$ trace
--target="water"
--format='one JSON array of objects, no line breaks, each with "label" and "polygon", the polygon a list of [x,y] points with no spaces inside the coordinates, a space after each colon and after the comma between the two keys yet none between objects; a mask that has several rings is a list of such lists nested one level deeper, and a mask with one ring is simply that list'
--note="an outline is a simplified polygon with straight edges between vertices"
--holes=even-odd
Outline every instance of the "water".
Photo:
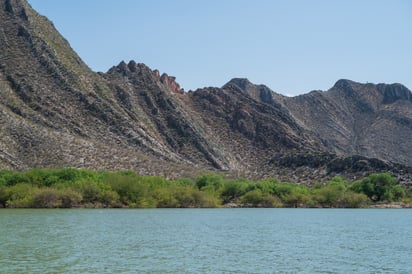
[{"label": "water", "polygon": [[0,210],[0,273],[412,273],[412,210],[402,209],[142,209],[138,210],[124,209],[17,210]]}]

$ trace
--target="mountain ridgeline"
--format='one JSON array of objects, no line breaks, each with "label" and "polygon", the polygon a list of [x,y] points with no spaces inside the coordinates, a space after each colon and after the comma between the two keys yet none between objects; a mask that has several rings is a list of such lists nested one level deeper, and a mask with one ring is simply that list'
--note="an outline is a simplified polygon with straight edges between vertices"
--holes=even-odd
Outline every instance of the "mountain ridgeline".
[{"label": "mountain ridgeline", "polygon": [[245,79],[232,79],[221,88],[211,87],[184,92],[173,77],[133,61],[121,62],[104,73],[95,73],[87,66],[58,32],[50,21],[33,10],[25,0],[4,0],[0,5],[0,168],[22,170],[38,167],[72,167],[109,170],[130,169],[142,174],[150,174],[174,177],[192,176],[207,171],[224,171],[235,176],[258,178],[274,176],[284,180],[309,184],[340,175],[353,179],[374,172],[388,171],[405,183],[411,183],[412,149],[412,92],[400,84],[363,84],[341,79],[328,91],[315,91],[295,97],[287,97],[276,93],[264,85],[256,85]]}]

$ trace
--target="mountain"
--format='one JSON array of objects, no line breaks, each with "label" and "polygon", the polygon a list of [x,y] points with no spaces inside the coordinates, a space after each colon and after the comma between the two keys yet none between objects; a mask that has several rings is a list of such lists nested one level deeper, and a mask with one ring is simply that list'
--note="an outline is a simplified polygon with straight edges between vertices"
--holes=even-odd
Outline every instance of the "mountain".
[{"label": "mountain", "polygon": [[288,99],[284,101],[286,107],[290,110],[294,117],[313,130],[319,133],[326,142],[328,148],[336,153],[350,155],[355,154],[407,164],[411,165],[412,143],[410,138],[412,131],[412,99],[411,92],[405,87],[399,84],[388,85],[384,84],[361,84],[347,80],[340,80],[327,92],[316,92]]},{"label": "mountain", "polygon": [[338,174],[352,178],[379,171],[390,171],[404,182],[411,182],[412,150],[412,92],[400,84],[363,84],[341,79],[328,91],[314,91],[297,97],[287,97],[276,93],[264,85],[255,85],[246,79],[234,78],[221,88],[211,87],[184,92],[173,77],[133,61],[121,62],[104,73],[95,73],[84,63],[48,19],[35,12],[25,0],[5,0],[0,3],[0,147],[0,168],[23,169],[38,167],[71,167],[101,169],[131,169],[143,174],[154,174],[170,177],[193,176],[206,171],[224,171],[230,175],[257,178],[275,176],[285,180],[307,183],[324,180]]}]

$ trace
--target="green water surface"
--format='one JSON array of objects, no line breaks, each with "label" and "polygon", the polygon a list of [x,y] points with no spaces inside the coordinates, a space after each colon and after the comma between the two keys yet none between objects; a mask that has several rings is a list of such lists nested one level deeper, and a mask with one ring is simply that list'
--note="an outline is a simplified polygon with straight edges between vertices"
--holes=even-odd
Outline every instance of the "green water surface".
[{"label": "green water surface", "polygon": [[4,209],[0,211],[0,273],[412,273],[412,210],[404,209],[70,209],[66,210]]}]

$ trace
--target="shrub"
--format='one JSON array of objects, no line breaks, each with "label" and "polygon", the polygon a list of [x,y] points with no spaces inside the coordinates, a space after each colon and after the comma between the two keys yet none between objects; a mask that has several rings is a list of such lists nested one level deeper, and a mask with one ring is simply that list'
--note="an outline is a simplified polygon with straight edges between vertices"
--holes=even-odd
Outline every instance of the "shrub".
[{"label": "shrub", "polygon": [[176,180],[175,184],[179,186],[189,186],[194,187],[196,186],[196,182],[192,179],[190,178],[183,178]]},{"label": "shrub", "polygon": [[282,202],[288,207],[304,207],[304,206],[312,204],[311,198],[310,196],[309,189],[305,186],[295,185],[295,187],[291,187],[289,192],[287,194],[283,194],[281,198]]},{"label": "shrub", "polygon": [[368,203],[368,201],[370,201],[366,195],[362,193],[356,193],[351,191],[347,191],[344,196],[342,201],[342,205],[343,207],[352,208],[358,208],[365,207]]},{"label": "shrub", "polygon": [[205,207],[209,208],[213,207],[217,207],[219,204],[218,200],[211,194],[207,192],[203,192],[195,188],[188,186],[183,186],[185,187],[175,185],[177,186],[170,186],[167,188],[159,188],[153,193],[153,197],[157,203],[157,207],[161,208],[196,207],[200,208]]},{"label": "shrub", "polygon": [[246,190],[248,186],[247,182],[243,180],[232,180],[225,182],[222,188],[222,190],[221,195],[224,202],[228,202],[232,200],[236,200],[236,199],[244,194],[245,194]]},{"label": "shrub", "polygon": [[267,207],[276,207],[280,206],[293,207],[315,206],[330,207],[364,207],[370,202],[412,201],[412,186],[405,192],[404,188],[396,183],[396,179],[386,173],[378,174],[373,174],[348,186],[347,182],[342,177],[333,177],[326,186],[316,185],[310,189],[306,186],[289,183],[281,183],[274,179],[268,179],[256,182],[243,179],[227,180],[216,174],[211,173],[201,176],[194,180],[187,178],[171,181],[159,176],[140,176],[131,171],[109,172],[97,172],[88,170],[69,168],[62,169],[33,169],[25,172],[9,171],[0,171],[0,207],[74,207],[82,205],[104,207],[216,207],[232,201],[241,202],[248,206]]},{"label": "shrub", "polygon": [[47,188],[43,189],[38,189],[34,195],[33,203],[33,207],[42,208],[57,208],[62,206],[62,202],[60,192],[56,189]]},{"label": "shrub", "polygon": [[118,193],[114,191],[110,190],[106,190],[101,192],[98,200],[101,202],[104,207],[119,207],[121,206],[119,201],[120,197]]},{"label": "shrub", "polygon": [[261,204],[265,200],[265,196],[264,195],[260,189],[255,189],[248,192],[242,196],[241,201],[244,203],[249,204],[253,206],[257,206]]},{"label": "shrub", "polygon": [[33,195],[37,188],[35,188],[31,185],[24,183],[18,183],[18,184],[11,186],[10,187],[6,189],[5,195],[6,201],[6,205],[7,207],[18,208],[24,208],[33,207]]},{"label": "shrub", "polygon": [[68,208],[75,207],[79,206],[82,200],[82,198],[81,194],[71,189],[65,189],[67,190],[62,190],[60,194],[61,196],[61,200],[62,202],[60,207],[64,208]]},{"label": "shrub", "polygon": [[92,183],[83,183],[75,186],[74,188],[82,195],[84,204],[85,203],[94,203],[99,201],[101,197],[101,188],[100,188],[95,184],[91,182]]},{"label": "shrub", "polygon": [[108,185],[109,184],[112,190],[117,192],[120,198],[120,202],[127,205],[134,207],[139,207],[139,201],[144,198],[148,196],[148,190],[149,192],[148,186],[139,181],[139,178],[135,176],[124,175],[120,173],[113,173],[106,176],[105,181]]},{"label": "shrub", "polygon": [[256,186],[257,187],[263,191],[264,193],[275,194],[276,194],[276,190],[279,184],[278,180],[274,179],[266,179],[268,180],[264,180],[257,183]]},{"label": "shrub", "polygon": [[320,206],[325,207],[345,207],[345,203],[344,198],[347,188],[346,183],[341,177],[336,177],[329,181],[327,185],[313,190],[313,198]]},{"label": "shrub", "polygon": [[283,200],[283,198],[291,193],[293,189],[297,187],[295,184],[289,183],[279,183],[274,186],[273,193],[274,194],[279,197]]},{"label": "shrub", "polygon": [[81,194],[73,190],[69,189],[61,190],[50,188],[45,188],[41,189],[38,189],[35,193],[33,197],[33,207],[40,208],[69,208],[79,206],[82,198]]},{"label": "shrub", "polygon": [[205,208],[212,208],[219,207],[221,203],[220,202],[218,198],[206,192],[202,192],[196,189],[191,188],[191,195],[193,196],[195,204],[196,207]]},{"label": "shrub", "polygon": [[241,197],[241,201],[248,206],[259,207],[280,207],[283,205],[282,204],[278,197],[276,197],[267,193],[264,193],[261,189],[257,188],[246,193]]},{"label": "shrub", "polygon": [[215,174],[211,173],[213,174],[208,174],[201,176],[196,179],[196,186],[197,186],[199,190],[201,190],[209,192],[217,192],[222,188],[224,184],[224,180],[223,179],[220,175]]},{"label": "shrub", "polygon": [[157,205],[156,206],[160,208],[175,208],[180,206],[179,202],[176,198],[174,193],[169,189],[163,188],[159,188],[158,190],[157,188],[153,195],[156,201],[157,201]]},{"label": "shrub", "polygon": [[19,183],[29,183],[29,178],[27,178],[26,174],[22,172],[5,170],[0,172],[0,187],[1,185],[6,186],[11,186],[15,185]]}]

